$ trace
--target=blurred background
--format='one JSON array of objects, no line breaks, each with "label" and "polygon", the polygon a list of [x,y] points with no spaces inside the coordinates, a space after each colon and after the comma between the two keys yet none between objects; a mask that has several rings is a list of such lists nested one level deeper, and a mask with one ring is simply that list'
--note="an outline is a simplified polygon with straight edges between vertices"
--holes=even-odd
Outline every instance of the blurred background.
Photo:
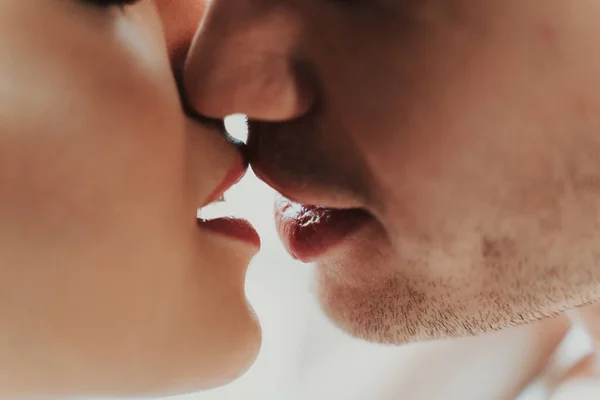
[{"label": "blurred background", "polygon": [[[540,400],[549,398],[544,376],[552,375],[549,365],[568,365],[591,350],[590,342],[583,331],[572,330],[553,358],[549,353],[561,337],[555,326],[545,325],[513,329],[475,338],[394,346],[381,346],[350,338],[329,323],[322,314],[311,293],[311,266],[296,262],[285,252],[276,235],[272,209],[275,193],[250,173],[226,194],[226,203],[217,204],[202,213],[206,217],[230,214],[246,218],[256,227],[262,237],[262,250],[250,265],[247,278],[247,294],[259,317],[263,330],[263,345],[259,358],[247,374],[228,386],[197,394],[176,397],[172,400],[297,400],[301,399],[328,400],[384,400],[407,399],[430,400],[445,399],[477,400],[498,399]],[[244,116],[236,116],[226,120],[228,129],[235,137],[245,139],[246,132]],[[521,394],[524,377],[530,376],[528,370],[545,372]]]}]

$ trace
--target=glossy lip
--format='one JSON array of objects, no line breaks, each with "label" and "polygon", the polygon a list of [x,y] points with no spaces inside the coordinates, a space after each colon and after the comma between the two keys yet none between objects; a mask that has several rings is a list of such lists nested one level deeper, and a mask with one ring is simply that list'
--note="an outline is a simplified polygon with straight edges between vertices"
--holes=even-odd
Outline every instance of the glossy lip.
[{"label": "glossy lip", "polygon": [[295,259],[307,263],[316,261],[324,257],[342,243],[349,236],[375,220],[372,214],[364,208],[356,207],[341,208],[338,203],[333,207],[324,204],[316,205],[301,201],[302,198],[312,198],[296,191],[288,190],[284,185],[273,179],[259,166],[252,166],[256,176],[279,192],[282,197],[275,202],[275,219],[277,231],[281,240],[289,254]]},{"label": "glossy lip", "polygon": [[324,257],[339,245],[343,243],[346,238],[374,221],[372,216],[365,210],[357,208],[351,209],[337,209],[297,204],[283,197],[276,202],[275,209],[275,218],[278,233],[287,250],[293,258],[303,262],[311,262],[316,261]]},{"label": "glossy lip", "polygon": [[[198,226],[212,231],[249,244],[257,250],[260,249],[260,238],[257,232],[248,221],[242,219],[230,217],[223,217],[212,219],[197,218]],[[208,197],[203,207],[213,202],[223,195],[229,188],[238,182],[245,174],[247,166],[241,154],[222,180]]]},{"label": "glossy lip", "polygon": [[[229,169],[220,183],[214,189],[200,208],[214,202],[226,192],[231,187],[240,181],[246,173],[248,166],[248,161],[244,151],[244,144],[236,141],[226,132],[223,121],[205,117],[196,113],[184,104],[184,110],[187,116],[191,119],[214,130],[217,130],[238,148],[238,156]],[[238,218],[226,217],[210,219],[197,218],[198,226],[216,233],[244,242],[250,245],[255,249],[255,253],[259,250],[261,245],[259,236],[257,232],[248,221]]]},{"label": "glossy lip", "polygon": [[258,251],[261,246],[261,241],[257,232],[249,222],[245,220],[229,217],[223,217],[209,220],[203,219],[198,219],[198,224],[202,227],[212,231],[244,242],[252,246]]}]

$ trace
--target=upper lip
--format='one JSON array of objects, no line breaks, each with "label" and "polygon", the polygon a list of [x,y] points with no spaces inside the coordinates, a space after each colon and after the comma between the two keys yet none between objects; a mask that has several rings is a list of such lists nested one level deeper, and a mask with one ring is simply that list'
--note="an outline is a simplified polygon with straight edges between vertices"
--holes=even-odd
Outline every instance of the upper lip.
[{"label": "upper lip", "polygon": [[298,190],[289,189],[275,180],[272,180],[266,172],[262,168],[253,166],[253,170],[256,176],[277,191],[280,195],[289,200],[300,205],[313,207],[344,210],[345,209],[364,209],[363,205],[356,203],[352,203],[348,201],[334,201],[330,199],[325,195],[312,194]]},{"label": "upper lip", "polygon": [[202,206],[203,207],[215,201],[220,197],[231,187],[240,181],[245,174],[247,167],[247,163],[240,153],[240,155],[232,165],[225,175],[221,182],[216,186],[205,202]]},{"label": "upper lip", "polygon": [[[250,164],[256,176],[289,200],[307,206],[314,206],[322,208],[339,209],[349,209],[364,208],[364,204],[358,197],[351,195],[341,189],[337,190],[329,184],[322,182],[318,176],[318,170],[313,174],[302,175],[297,172],[290,172],[285,162],[283,164],[277,161],[282,157],[286,157],[286,153],[290,151],[303,151],[299,149],[291,149],[287,144],[280,147],[282,140],[275,144],[275,148],[261,144],[261,140],[265,140],[263,133],[266,125],[250,120],[248,140],[247,153]],[[281,153],[273,155],[272,151],[281,150]]]},{"label": "upper lip", "polygon": [[225,175],[222,180],[213,190],[201,207],[203,207],[215,201],[220,197],[231,187],[240,181],[247,171],[248,165],[248,158],[245,144],[236,140],[226,131],[223,119],[210,118],[195,111],[185,100],[185,96],[181,96],[182,107],[186,116],[196,122],[203,125],[212,130],[220,133],[237,148],[238,152],[235,161]]},{"label": "upper lip", "polygon": [[281,195],[287,199],[293,202],[300,204],[306,205],[323,207],[327,207],[327,205],[322,203],[318,204],[311,199],[306,196],[299,195],[299,197],[280,184],[276,181],[270,178],[268,173],[264,171],[264,169],[258,165],[253,164],[253,171],[257,178],[261,180],[271,187]]}]

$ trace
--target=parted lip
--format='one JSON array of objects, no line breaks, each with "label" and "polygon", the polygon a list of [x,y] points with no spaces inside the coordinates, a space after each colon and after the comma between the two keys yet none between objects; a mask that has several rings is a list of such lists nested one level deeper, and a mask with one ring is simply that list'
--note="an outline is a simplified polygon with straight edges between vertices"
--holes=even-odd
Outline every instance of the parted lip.
[{"label": "parted lip", "polygon": [[[192,111],[185,113],[194,121],[212,130],[218,131],[224,136],[230,140],[237,149],[236,156],[220,183],[216,185],[212,192],[209,194],[200,208],[204,207],[214,202],[222,196],[230,188],[242,179],[246,172],[248,167],[247,157],[245,155],[245,144],[236,142],[232,139],[225,130],[224,121],[205,117]],[[201,228],[251,245],[254,250],[254,255],[260,248],[261,244],[259,235],[252,225],[247,221],[239,218],[227,217],[210,219],[198,218],[197,220],[198,224]]]},{"label": "parted lip", "polygon": [[234,139],[226,132],[223,120],[219,120],[206,117],[196,113],[190,115],[186,111],[186,115],[194,121],[214,131],[217,131],[225,137],[237,148],[236,157],[223,179],[213,190],[201,206],[201,208],[215,201],[220,197],[232,186],[239,182],[245,174],[249,164],[246,155],[245,144],[239,142]]}]

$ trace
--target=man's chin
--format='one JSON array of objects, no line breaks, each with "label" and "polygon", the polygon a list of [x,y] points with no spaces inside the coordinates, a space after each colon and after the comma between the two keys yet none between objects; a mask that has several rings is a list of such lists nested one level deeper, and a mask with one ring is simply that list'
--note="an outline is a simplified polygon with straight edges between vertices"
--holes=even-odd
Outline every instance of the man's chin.
[{"label": "man's chin", "polygon": [[428,310],[429,299],[426,293],[416,290],[407,273],[398,268],[396,255],[386,236],[378,226],[373,225],[348,238],[325,258],[315,262],[315,279],[317,296],[323,310],[332,322],[344,331],[352,336],[372,342],[390,344],[398,344],[432,338],[435,333],[421,325],[419,316]]},{"label": "man's chin", "polygon": [[[507,273],[506,280],[497,280],[497,272],[486,276],[484,271],[478,276],[464,268],[456,266],[456,271],[463,271],[450,280],[427,274],[432,268],[425,263],[418,265],[402,262],[379,249],[363,247],[354,251],[346,251],[345,256],[319,262],[316,267],[316,292],[323,311],[335,325],[352,336],[372,342],[387,344],[400,344],[417,341],[473,336],[524,324],[555,315],[559,312],[578,305],[597,294],[592,290],[586,290],[575,293],[573,287],[545,278],[544,268],[540,268],[526,280],[521,275]],[[548,293],[555,293],[555,298],[548,297]]]},{"label": "man's chin", "polygon": [[506,314],[500,316],[492,323],[480,319],[475,307],[470,307],[459,301],[443,304],[437,299],[438,295],[446,297],[439,292],[429,292],[417,289],[415,285],[402,278],[383,280],[364,281],[362,285],[349,286],[331,279],[331,275],[317,274],[317,294],[322,310],[335,325],[351,336],[371,342],[385,344],[403,344],[411,342],[470,336],[501,329],[513,325]]},{"label": "man's chin", "polygon": [[317,296],[323,311],[334,324],[351,336],[371,342],[386,344],[401,344],[414,341],[430,339],[438,335],[428,332],[420,323],[419,313],[425,310],[424,297],[414,292],[407,291],[406,286],[393,281],[366,282],[362,285],[349,286],[332,280],[330,276],[317,273]]}]

